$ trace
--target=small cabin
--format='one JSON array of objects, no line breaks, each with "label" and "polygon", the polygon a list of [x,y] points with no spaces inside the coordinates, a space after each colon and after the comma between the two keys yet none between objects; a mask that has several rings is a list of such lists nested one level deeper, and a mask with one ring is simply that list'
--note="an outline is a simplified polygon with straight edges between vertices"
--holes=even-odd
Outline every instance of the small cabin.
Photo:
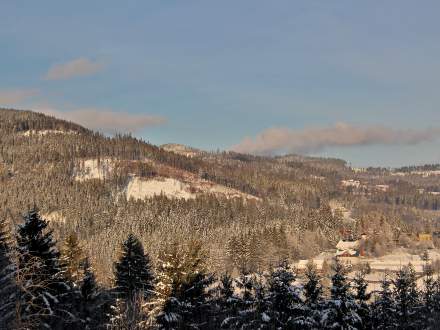
[{"label": "small cabin", "polygon": [[418,236],[418,240],[421,242],[431,242],[432,240],[432,234],[428,233],[419,233]]}]

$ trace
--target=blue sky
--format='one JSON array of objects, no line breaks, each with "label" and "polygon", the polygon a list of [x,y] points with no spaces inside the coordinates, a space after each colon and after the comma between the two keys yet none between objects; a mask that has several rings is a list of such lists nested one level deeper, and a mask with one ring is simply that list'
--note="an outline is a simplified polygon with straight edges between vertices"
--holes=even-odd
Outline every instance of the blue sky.
[{"label": "blue sky", "polygon": [[[114,124],[114,130],[132,130],[134,134],[156,144],[175,142],[210,150],[232,148],[273,154],[299,151],[319,155],[341,157],[358,166],[371,165],[397,166],[406,164],[440,162],[439,137],[440,117],[438,88],[440,81],[440,24],[438,17],[440,2],[399,0],[372,1],[257,1],[34,1],[4,1],[0,2],[0,105],[44,111],[107,130]],[[311,148],[308,144],[311,130],[318,135],[325,133]],[[333,130],[339,123],[353,127],[349,130]],[[414,139],[401,139],[409,129]],[[102,123],[101,113],[113,119]],[[352,138],[357,129],[363,136]],[[277,129],[283,129],[281,138]],[[332,142],[325,144],[330,135]],[[265,134],[269,128],[273,134]],[[296,145],[299,139],[304,145]]]}]

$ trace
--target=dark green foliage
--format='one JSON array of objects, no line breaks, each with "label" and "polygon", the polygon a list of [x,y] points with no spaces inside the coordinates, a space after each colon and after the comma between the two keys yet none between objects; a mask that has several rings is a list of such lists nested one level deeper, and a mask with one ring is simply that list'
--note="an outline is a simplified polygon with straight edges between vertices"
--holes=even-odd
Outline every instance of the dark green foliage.
[{"label": "dark green foliage", "polygon": [[49,326],[55,328],[78,322],[75,309],[74,310],[76,298],[75,293],[70,286],[64,277],[59,262],[59,253],[55,247],[55,241],[53,240],[51,231],[46,231],[47,223],[41,219],[36,210],[31,210],[24,217],[24,223],[18,227],[17,236],[18,264],[18,284],[20,287],[20,296],[19,300],[20,310],[20,320],[25,324],[38,324],[41,326]]},{"label": "dark green foliage", "polygon": [[83,277],[80,285],[82,313],[81,316],[84,329],[88,330],[97,329],[108,321],[106,316],[109,312],[111,300],[107,293],[98,287],[94,274],[88,259],[86,259],[83,264]]},{"label": "dark green foliage", "polygon": [[322,296],[322,286],[320,282],[320,278],[317,272],[316,267],[313,263],[309,262],[307,266],[305,274],[307,281],[304,287],[304,295],[306,299],[305,303],[311,307],[315,306],[321,302]]},{"label": "dark green foliage", "polygon": [[381,289],[379,293],[372,306],[372,317],[373,327],[376,329],[393,329],[397,328],[397,318],[396,305],[393,296],[393,294],[390,287],[392,283],[386,274],[381,283]]},{"label": "dark green foliage", "polygon": [[365,274],[362,272],[357,272],[355,277],[353,281],[354,297],[358,305],[357,313],[358,313],[362,320],[362,329],[371,329],[371,314],[370,307],[368,303],[371,297],[371,293],[367,293],[368,284],[365,280]]},{"label": "dark green foliage", "polygon": [[272,325],[282,328],[286,328],[293,323],[296,318],[303,317],[303,311],[300,307],[301,300],[297,288],[293,287],[293,283],[295,280],[295,275],[289,268],[287,261],[283,261],[280,266],[274,269],[270,274],[267,280],[268,290],[267,288],[267,293],[264,299],[267,307],[266,314],[269,318]]},{"label": "dark green foliage", "polygon": [[322,326],[327,329],[357,329],[362,328],[362,320],[358,314],[358,307],[350,291],[350,284],[347,280],[345,273],[346,271],[343,265],[336,259],[333,269],[332,283],[330,300],[325,302],[322,319]]},{"label": "dark green foliage", "polygon": [[154,287],[154,278],[151,267],[151,263],[148,255],[145,254],[141,242],[131,233],[123,244],[121,254],[119,261],[115,263],[115,288],[114,290],[118,297],[129,300],[141,292],[144,298],[148,298],[152,295],[152,291]]},{"label": "dark green foliage", "polygon": [[400,269],[393,283],[394,285],[394,294],[395,298],[398,324],[401,329],[412,328],[420,321],[419,294],[416,284],[416,275],[414,269],[410,264]]},{"label": "dark green foliage", "polygon": [[212,293],[208,288],[213,282],[213,277],[205,272],[206,255],[200,242],[192,240],[184,248],[175,243],[168,247],[167,251],[160,258],[161,266],[158,275],[158,286],[160,297],[163,305],[162,310],[157,317],[157,321],[161,328],[168,329],[198,329],[209,321],[212,309]]}]

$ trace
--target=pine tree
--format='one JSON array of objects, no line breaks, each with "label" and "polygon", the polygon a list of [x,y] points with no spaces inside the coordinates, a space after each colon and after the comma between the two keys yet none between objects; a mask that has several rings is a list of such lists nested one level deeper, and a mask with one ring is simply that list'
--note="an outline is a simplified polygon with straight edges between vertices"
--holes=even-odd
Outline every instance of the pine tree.
[{"label": "pine tree", "polygon": [[238,308],[239,310],[237,324],[238,328],[243,329],[250,329],[255,328],[255,324],[254,326],[256,315],[256,301],[255,292],[256,282],[255,277],[251,275],[248,271],[242,270],[238,279],[235,280],[237,288],[241,290],[241,295],[238,301]]},{"label": "pine tree", "polygon": [[358,308],[350,291],[350,285],[347,281],[345,273],[346,271],[343,265],[337,259],[333,267],[334,276],[332,276],[331,299],[326,302],[324,312],[322,319],[322,326],[327,329],[357,329],[362,328],[362,321],[360,317],[357,313]]},{"label": "pine tree", "polygon": [[99,288],[96,282],[96,279],[88,259],[87,257],[82,264],[83,272],[83,277],[80,283],[81,301],[83,307],[82,312],[83,325],[86,330],[96,329],[101,325],[106,323],[105,316],[110,300]]},{"label": "pine tree", "polygon": [[[304,294],[305,300],[304,305],[304,311],[303,328],[308,329],[314,329],[319,327],[320,321],[320,305],[322,301],[322,293],[323,289],[321,284],[320,277],[317,273],[316,266],[313,262],[308,262],[305,274],[307,281],[304,286]],[[299,324],[299,320],[295,323]]]},{"label": "pine tree", "polygon": [[17,236],[18,268],[18,283],[21,292],[19,301],[20,309],[20,318],[22,322],[35,325],[37,324],[42,327],[50,327],[54,329],[65,327],[68,324],[72,324],[78,321],[74,305],[71,301],[75,301],[75,294],[63,276],[59,261],[59,253],[55,247],[55,241],[53,240],[51,231],[46,231],[47,225],[46,221],[42,220],[36,210],[31,210],[24,218],[24,224],[19,226]]},{"label": "pine tree", "polygon": [[121,254],[119,261],[115,263],[115,286],[114,291],[116,295],[117,299],[115,308],[120,311],[118,315],[114,315],[114,325],[118,327],[127,326],[129,329],[136,328],[140,323],[145,322],[146,315],[142,312],[142,305],[153,296],[154,283],[154,279],[151,267],[149,256],[145,254],[141,242],[131,233],[122,245]]},{"label": "pine tree", "polygon": [[306,299],[306,304],[310,306],[316,306],[321,301],[323,288],[320,282],[320,278],[316,270],[316,265],[311,262],[309,262],[306,269],[305,276],[307,280],[306,284],[304,286],[304,295]]},{"label": "pine tree", "polygon": [[17,289],[15,281],[16,272],[16,268],[11,258],[11,253],[9,231],[5,220],[0,219],[0,329],[4,329],[6,330],[13,329],[16,317],[16,293]]},{"label": "pine tree", "polygon": [[371,298],[371,294],[367,292],[368,284],[365,280],[365,274],[361,271],[356,273],[356,275],[353,281],[354,297],[358,305],[358,313],[362,320],[362,325],[363,329],[371,329],[371,319],[370,308],[368,302]]},{"label": "pine tree", "polygon": [[209,318],[211,294],[207,287],[213,282],[212,276],[206,273],[206,253],[200,241],[192,240],[183,248],[176,243],[171,244],[164,253],[160,257],[158,273],[158,291],[161,295],[162,309],[157,318],[157,322],[162,328],[169,329],[188,327],[197,329],[201,323],[207,322]]},{"label": "pine tree", "polygon": [[437,284],[434,278],[433,274],[433,270],[430,264],[428,263],[429,259],[426,259],[424,269],[424,277],[423,279],[424,289],[422,293],[423,307],[423,312],[424,327],[430,324],[434,321],[433,317],[437,311],[435,298]]},{"label": "pine tree", "polygon": [[269,318],[271,324],[278,327],[285,328],[290,324],[292,324],[296,318],[303,318],[303,310],[299,308],[301,301],[299,294],[292,284],[295,280],[295,275],[290,269],[286,259],[280,264],[280,266],[272,270],[267,281],[268,285],[268,291],[265,298],[268,309],[266,313]]},{"label": "pine tree", "polygon": [[234,282],[232,278],[229,274],[225,274],[220,277],[220,282],[217,291],[218,296],[217,299],[218,312],[219,316],[218,327],[225,328],[235,328],[238,323],[238,307],[239,299],[235,296],[234,291]]},{"label": "pine tree", "polygon": [[82,249],[80,245],[78,237],[76,233],[71,233],[66,239],[61,250],[61,264],[64,270],[66,278],[73,283],[77,285],[81,279],[82,273],[82,264],[84,261],[84,254]]},{"label": "pine tree", "polygon": [[115,263],[115,288],[114,290],[118,297],[129,300],[139,293],[141,292],[145,298],[151,297],[154,286],[154,278],[151,268],[151,264],[149,256],[145,254],[141,242],[131,233],[122,245],[121,254],[119,261]]},{"label": "pine tree", "polygon": [[394,294],[396,303],[398,320],[399,327],[403,329],[414,327],[419,320],[420,319],[418,314],[419,310],[419,295],[416,284],[416,274],[411,264],[400,269],[393,283],[394,285]]},{"label": "pine tree", "polygon": [[393,298],[393,294],[390,287],[392,283],[389,279],[387,274],[385,275],[381,283],[381,289],[378,296],[375,301],[372,307],[373,313],[372,311],[373,318],[372,320],[373,324],[373,328],[378,329],[393,329],[397,328],[396,311],[396,307],[395,302]]}]

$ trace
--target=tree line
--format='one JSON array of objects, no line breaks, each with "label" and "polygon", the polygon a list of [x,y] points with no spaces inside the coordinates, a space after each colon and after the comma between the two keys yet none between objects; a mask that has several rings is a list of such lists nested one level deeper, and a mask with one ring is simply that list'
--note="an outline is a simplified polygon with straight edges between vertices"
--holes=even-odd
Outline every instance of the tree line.
[{"label": "tree line", "polygon": [[154,265],[138,238],[131,233],[121,245],[119,256],[114,263],[112,285],[104,286],[97,282],[91,265],[75,234],[68,235],[59,252],[46,221],[41,218],[36,210],[31,210],[23,218],[13,236],[5,221],[0,221],[0,329],[435,329],[440,317],[440,283],[427,262],[424,270],[423,289],[417,288],[417,277],[411,265],[405,266],[394,276],[385,276],[381,283],[381,290],[369,293],[363,271],[358,272],[353,280],[349,281],[345,267],[337,260],[333,263],[330,289],[326,290],[314,264],[309,263],[304,275],[305,281],[299,285],[297,273],[285,260],[266,273],[252,272],[245,268],[241,269],[240,275],[234,278],[227,274],[219,275],[210,273],[206,266],[208,257],[201,241],[193,240],[185,243],[172,241],[160,252],[158,260]]}]

